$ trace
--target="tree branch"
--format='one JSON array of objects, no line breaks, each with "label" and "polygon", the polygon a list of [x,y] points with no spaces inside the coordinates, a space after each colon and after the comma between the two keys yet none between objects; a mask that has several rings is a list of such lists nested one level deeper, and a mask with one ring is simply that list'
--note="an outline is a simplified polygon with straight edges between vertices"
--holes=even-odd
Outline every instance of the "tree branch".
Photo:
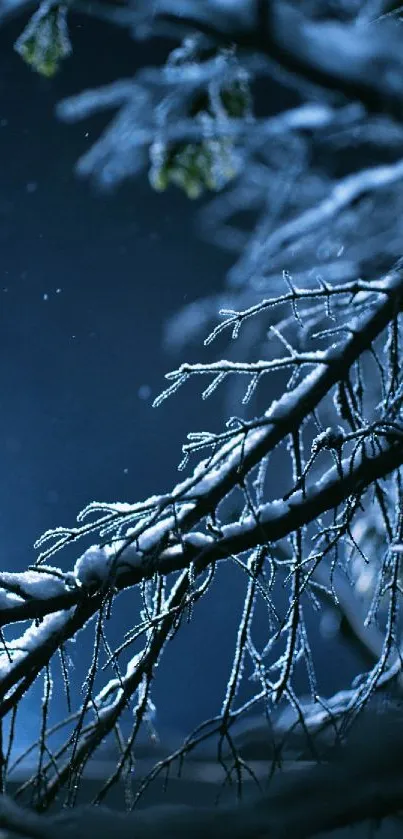
[{"label": "tree branch", "polygon": [[362,22],[314,21],[307,19],[297,7],[288,2],[267,0],[266,31],[261,31],[261,21],[254,12],[256,6],[248,0],[235,0],[230,4],[215,0],[201,4],[194,0],[156,0],[154,7],[154,19],[156,23],[190,30],[195,29],[221,43],[235,43],[244,48],[263,53],[290,71],[326,89],[339,92],[351,99],[358,99],[372,112],[387,112],[401,120],[403,113],[403,85],[402,78],[403,60],[401,56],[399,31],[391,20],[384,20],[381,24],[369,26]]}]

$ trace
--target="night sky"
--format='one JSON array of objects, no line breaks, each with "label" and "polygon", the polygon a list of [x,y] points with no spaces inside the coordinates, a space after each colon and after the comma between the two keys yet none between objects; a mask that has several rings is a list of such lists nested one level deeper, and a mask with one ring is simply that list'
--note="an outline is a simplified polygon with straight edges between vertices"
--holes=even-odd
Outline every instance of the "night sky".
[{"label": "night sky", "polygon": [[[79,180],[73,172],[75,161],[99,135],[112,113],[70,125],[59,124],[53,109],[63,97],[134,74],[137,67],[164,61],[170,45],[163,42],[133,42],[125,32],[86,18],[71,16],[71,30],[74,52],[54,81],[43,80],[28,69],[12,47],[26,20],[19,18],[0,31],[0,390],[0,526],[1,568],[21,571],[37,557],[32,544],[45,529],[60,525],[74,525],[77,513],[90,501],[134,501],[167,490],[184,475],[176,472],[187,431],[212,428],[222,407],[219,394],[206,404],[199,397],[202,387],[186,387],[156,410],[151,407],[152,399],[165,387],[164,373],[186,359],[205,360],[203,347],[174,358],[164,353],[162,341],[164,321],[186,303],[222,288],[232,258],[198,239],[195,223],[197,206],[173,189],[160,196],[151,191],[146,175],[123,185],[111,195],[101,195],[91,183]],[[220,708],[242,603],[244,577],[233,568],[221,570],[215,591],[199,605],[194,623],[185,628],[167,651],[156,678],[154,695],[161,724],[184,731]],[[332,671],[324,668],[324,693],[346,685],[356,665],[356,659],[338,645],[332,653]],[[128,630],[134,599],[126,594],[122,597],[122,627]],[[80,549],[74,553],[57,555],[50,561],[68,571]],[[224,585],[230,569],[231,597]]]}]

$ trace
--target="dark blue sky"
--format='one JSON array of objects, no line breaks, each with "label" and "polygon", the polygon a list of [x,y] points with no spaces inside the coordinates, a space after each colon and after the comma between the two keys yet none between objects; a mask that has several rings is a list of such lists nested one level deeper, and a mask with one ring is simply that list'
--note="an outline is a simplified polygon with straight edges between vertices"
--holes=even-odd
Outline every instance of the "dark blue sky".
[{"label": "dark blue sky", "polygon": [[[72,171],[76,160],[99,134],[109,115],[67,126],[59,123],[54,114],[55,104],[65,96],[133,74],[138,66],[163,62],[169,45],[132,42],[123,31],[85,18],[73,17],[71,28],[74,53],[55,80],[45,81],[29,70],[11,47],[25,23],[21,18],[0,31],[0,345],[0,464],[0,524],[1,566],[8,570],[22,569],[35,560],[33,541],[51,526],[74,524],[76,513],[91,500],[139,500],[153,493],[168,490],[179,477],[176,470],[187,431],[213,427],[221,397],[216,395],[207,405],[199,400],[200,386],[185,389],[155,410],[150,402],[164,386],[163,374],[184,359],[164,357],[161,341],[165,319],[187,302],[223,288],[226,269],[232,264],[229,256],[200,241],[195,230],[196,206],[173,189],[161,196],[153,193],[145,176],[124,185],[111,195],[100,195],[90,183],[78,180]],[[183,631],[168,650],[155,682],[163,723],[185,730],[209,713],[217,712],[228,672],[244,586],[242,574],[232,567],[221,574],[231,573],[231,598],[223,584],[199,607],[200,617]],[[325,673],[327,692],[345,683],[335,674],[342,656],[339,648],[333,655],[334,673]],[[125,594],[122,616],[130,616],[133,601]],[[52,561],[67,570],[70,564],[62,553]],[[347,657],[346,669],[351,673],[354,659]],[[125,632],[131,624],[125,619],[121,621]],[[203,346],[195,356],[203,361]]]},{"label": "dark blue sky", "polygon": [[[194,231],[194,208],[175,190],[161,196],[152,192],[145,176],[120,188],[111,196],[100,195],[90,183],[79,181],[73,172],[74,163],[113,113],[72,126],[61,125],[53,114],[55,105],[64,95],[135,72],[144,62],[161,61],[167,49],[132,43],[121,30],[74,17],[71,29],[75,53],[56,80],[46,81],[32,73],[11,48],[23,22],[18,21],[1,32],[0,82],[0,238],[1,242],[0,375],[3,407],[0,418],[0,443],[3,468],[8,476],[4,502],[0,504],[0,532],[13,566],[25,567],[30,543],[45,528],[70,518],[89,498],[141,497],[168,487],[180,457],[180,446],[188,429],[198,427],[200,406],[180,394],[181,410],[171,401],[158,410],[151,409],[152,398],[165,386],[163,376],[178,360],[163,356],[161,340],[164,320],[186,302],[220,286],[228,260],[218,251],[200,242]],[[23,510],[24,526],[15,533],[13,524],[20,520]],[[144,384],[151,388],[149,398],[141,398]]]},{"label": "dark blue sky", "polygon": [[[211,407],[199,399],[200,387],[186,389],[157,409],[151,407],[152,400],[165,385],[164,374],[180,361],[163,355],[162,340],[164,321],[185,303],[222,287],[229,257],[199,241],[194,228],[196,206],[174,190],[159,196],[151,190],[146,176],[125,185],[112,195],[102,195],[88,182],[81,182],[73,173],[74,162],[97,136],[109,115],[70,127],[57,122],[54,107],[63,96],[134,73],[137,66],[164,61],[168,45],[135,44],[123,32],[87,19],[73,18],[71,31],[75,54],[54,81],[43,80],[29,70],[11,48],[24,22],[18,20],[0,32],[0,153],[3,164],[0,174],[0,230],[1,248],[0,311],[0,452],[2,479],[0,486],[0,538],[3,568],[22,571],[36,556],[31,544],[47,528],[63,524],[73,525],[78,511],[91,500],[138,500],[170,488],[181,477],[176,470],[187,431],[211,427]],[[167,723],[179,728],[184,713],[191,724],[200,717],[199,685],[205,684],[204,662],[214,680],[216,668],[220,668],[222,688],[225,676],[219,661],[223,644],[231,650],[233,633],[217,642],[216,629],[211,625],[211,643],[206,646],[206,632],[183,633],[182,645],[161,686]],[[51,560],[67,571],[78,549]],[[198,700],[189,707],[188,685],[192,682]],[[116,632],[129,629],[130,621],[119,619]],[[125,616],[131,614],[130,600],[126,596]],[[200,652],[193,656],[195,638]],[[215,655],[211,657],[211,644],[215,641]],[[190,664],[183,668],[185,653]]]}]

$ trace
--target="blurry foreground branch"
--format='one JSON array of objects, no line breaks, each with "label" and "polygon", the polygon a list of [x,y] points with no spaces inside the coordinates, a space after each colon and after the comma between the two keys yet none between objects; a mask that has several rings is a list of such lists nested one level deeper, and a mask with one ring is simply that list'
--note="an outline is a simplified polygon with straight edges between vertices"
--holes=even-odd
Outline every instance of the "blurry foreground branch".
[{"label": "blurry foreground branch", "polygon": [[[329,828],[396,813],[402,802],[401,658],[403,570],[403,381],[402,348],[403,254],[402,145],[403,79],[398,12],[385,18],[387,3],[332,4],[206,0],[167,0],[130,4],[63,3],[47,0],[39,5],[14,46],[31,69],[51,78],[74,49],[68,33],[69,13],[79,9],[129,27],[137,38],[163,32],[186,37],[161,68],[145,67],[135,76],[61,102],[58,113],[66,121],[91,118],[96,112],[114,108],[116,116],[79,162],[77,171],[109,189],[146,169],[153,189],[179,188],[195,200],[207,190],[217,195],[202,213],[203,232],[238,256],[219,300],[193,302],[181,315],[178,341],[213,323],[205,345],[233,336],[224,355],[196,363],[184,362],[167,375],[168,386],[153,403],[157,407],[196,377],[205,400],[230,383],[237,386],[237,407],[219,432],[190,431],[179,470],[194,466],[172,489],[137,502],[92,502],[78,514],[77,526],[48,530],[36,543],[40,556],[24,573],[0,571],[0,684],[2,824],[9,830],[37,837],[89,832],[107,836],[121,824],[122,835],[179,835],[307,837]],[[169,754],[161,756],[135,789],[132,781],[139,740],[145,730],[155,739],[153,687],[165,646],[183,631],[216,581],[224,562],[245,576],[244,598],[221,707]],[[347,690],[326,699],[322,695],[311,645],[308,610],[321,611],[325,600],[347,615],[350,627],[371,654],[374,665]],[[140,809],[136,806],[152,781],[193,757],[213,738],[217,765],[242,801],[216,809]],[[86,812],[74,807],[85,770],[110,734],[116,739],[117,761],[92,801],[99,806],[115,783],[123,786],[129,816],[111,816],[97,807]],[[17,755],[14,740],[37,677],[44,679],[37,740]],[[79,701],[74,701],[69,644],[82,629],[93,629],[93,643]],[[298,98],[293,107],[259,117],[254,114],[253,83],[264,78],[273,111],[275,84],[290,85]],[[15,793],[33,808],[25,813],[6,796],[15,771],[29,756],[32,770]],[[55,668],[65,694],[67,714],[55,724],[52,719]],[[253,768],[256,758],[267,765],[266,787],[244,797],[247,781],[260,782]],[[130,591],[133,618],[124,632],[118,597]],[[69,813],[42,816],[62,794]],[[0,0],[0,20],[17,11],[17,0]],[[62,568],[52,562],[63,548],[75,554]],[[252,229],[233,219],[247,211]],[[120,643],[109,629],[118,614]],[[246,675],[249,687],[242,702],[239,688]],[[303,675],[310,699],[298,694]],[[251,725],[251,713],[261,715],[257,728]],[[383,707],[376,703],[384,693],[391,699]],[[243,717],[247,721],[244,735],[236,727]],[[129,730],[123,736],[121,721],[129,719]],[[13,624],[26,623],[18,638]]]}]

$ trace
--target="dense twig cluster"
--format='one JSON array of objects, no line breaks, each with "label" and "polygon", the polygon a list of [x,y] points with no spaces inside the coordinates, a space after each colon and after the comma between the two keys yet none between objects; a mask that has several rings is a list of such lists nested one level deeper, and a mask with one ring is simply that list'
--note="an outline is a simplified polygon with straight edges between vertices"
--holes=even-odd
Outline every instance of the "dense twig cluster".
[{"label": "dense twig cluster", "polygon": [[[78,515],[78,527],[50,530],[39,539],[40,556],[26,573],[0,573],[0,625],[33,621],[19,639],[1,631],[0,713],[3,724],[2,789],[7,790],[20,704],[40,673],[45,675],[36,769],[19,792],[30,789],[36,809],[46,809],[64,789],[68,806],[74,804],[84,768],[104,739],[115,731],[120,753],[115,770],[95,797],[98,804],[114,783],[123,780],[131,809],[151,780],[215,734],[224,782],[235,780],[238,792],[255,771],[241,750],[232,726],[253,708],[263,708],[273,732],[269,777],[287,754],[287,738],[276,715],[281,703],[290,703],[299,735],[298,758],[318,758],[317,732],[325,729],[342,746],[356,717],[379,688],[392,684],[400,691],[403,421],[402,324],[403,291],[401,158],[403,90],[402,62],[396,19],[371,20],[390,9],[383,3],[344,3],[338,18],[316,14],[316,4],[206,0],[159,0],[132,8],[71,4],[133,26],[138,35],[161,25],[189,35],[178,58],[100,91],[89,91],[61,105],[60,114],[75,119],[106,107],[119,107],[116,120],[79,164],[81,172],[113,185],[159,157],[159,174],[191,192],[202,185],[220,191],[229,181],[228,171],[220,180],[218,142],[233,140],[242,165],[232,173],[233,183],[208,206],[204,223],[217,240],[240,255],[219,302],[222,321],[206,336],[206,346],[230,331],[234,340],[247,333],[242,356],[182,365],[166,376],[171,384],[154,402],[158,405],[196,375],[209,381],[202,394],[205,399],[231,377],[246,380],[239,416],[231,416],[222,432],[191,432],[183,448],[182,470],[191,457],[203,455],[191,473],[170,491],[136,503],[92,503]],[[165,647],[209,590],[222,561],[233,562],[245,573],[245,597],[226,691],[219,714],[196,729],[176,752],[161,760],[133,795],[131,773],[139,730],[151,718],[153,676]],[[254,815],[246,806],[243,820],[226,811],[225,830],[233,836],[260,834],[263,821],[273,835],[309,836],[324,828],[397,810],[402,780],[397,773],[381,791],[381,804],[375,814],[368,791],[353,802],[340,795],[348,780],[347,761],[320,774],[316,768],[278,780]],[[307,608],[319,608],[324,597],[335,603],[374,658],[374,667],[347,692],[327,701],[320,696],[306,623]],[[261,74],[292,85],[302,101],[290,110],[260,119],[254,117],[239,89]],[[73,711],[66,643],[93,620],[94,644],[81,705]],[[121,591],[138,587],[143,601],[140,619],[115,650],[109,645],[107,623]],[[65,741],[51,747],[50,713],[54,656],[58,651],[70,716],[57,727],[67,731]],[[56,552],[96,533],[101,543],[85,549],[70,572],[47,564]],[[246,207],[260,213],[251,234],[226,222]],[[336,791],[326,818],[314,811],[319,783]],[[307,706],[296,693],[294,675],[303,662],[312,700]],[[265,645],[256,643],[256,613],[263,603],[268,613]],[[238,689],[245,670],[255,685],[247,702],[238,703]],[[283,459],[283,487],[270,481],[272,464],[279,451]],[[118,722],[129,707],[133,715],[131,733],[124,739]],[[291,794],[302,805],[292,817],[278,804]],[[278,580],[288,591],[288,607],[278,609]],[[209,815],[215,824],[199,829],[224,832],[222,817]],[[205,303],[181,315],[196,324]],[[172,830],[185,832],[191,822],[175,818]],[[361,167],[344,156],[354,148],[364,161]],[[210,301],[203,325],[215,314],[216,301]],[[264,386],[269,378],[275,398],[268,403]],[[232,499],[242,500],[240,513],[230,513]],[[364,568],[372,568],[370,583],[363,589]],[[113,668],[114,677],[104,684],[105,668]],[[315,784],[315,801],[306,795]],[[354,773],[364,767],[357,756]]]}]

